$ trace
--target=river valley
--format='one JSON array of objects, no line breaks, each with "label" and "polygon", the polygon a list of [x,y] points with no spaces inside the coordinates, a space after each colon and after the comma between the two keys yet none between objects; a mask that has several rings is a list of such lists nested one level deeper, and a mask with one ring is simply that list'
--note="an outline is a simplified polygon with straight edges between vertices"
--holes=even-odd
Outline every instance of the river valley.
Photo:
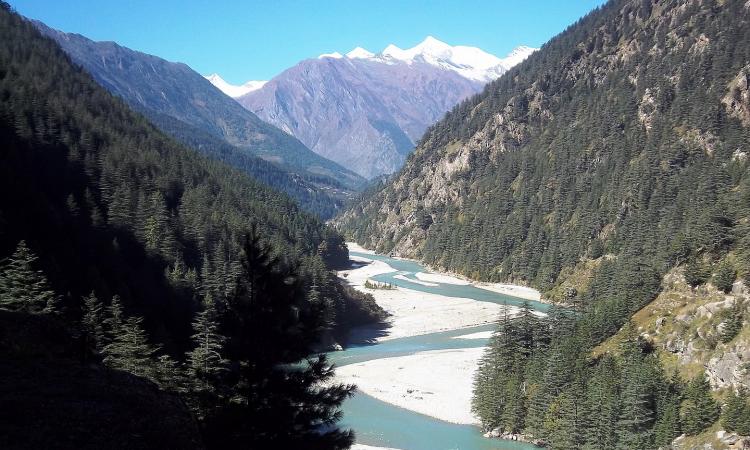
[{"label": "river valley", "polygon": [[[373,294],[377,302],[392,314],[389,329],[363,329],[355,334],[354,343],[344,350],[330,353],[329,358],[337,365],[337,376],[340,381],[359,385],[359,391],[343,405],[344,419],[342,425],[353,429],[357,436],[357,448],[365,449],[375,447],[411,450],[486,449],[533,449],[532,444],[484,438],[470,409],[470,397],[473,374],[477,363],[500,314],[505,310],[511,315],[527,300],[538,313],[544,313],[549,306],[536,300],[530,290],[521,287],[479,285],[444,275],[431,273],[417,262],[373,254],[350,244],[353,269],[338,274],[356,288]],[[395,289],[364,290],[363,283],[367,280],[393,285]],[[527,298],[505,294],[509,290]]]}]

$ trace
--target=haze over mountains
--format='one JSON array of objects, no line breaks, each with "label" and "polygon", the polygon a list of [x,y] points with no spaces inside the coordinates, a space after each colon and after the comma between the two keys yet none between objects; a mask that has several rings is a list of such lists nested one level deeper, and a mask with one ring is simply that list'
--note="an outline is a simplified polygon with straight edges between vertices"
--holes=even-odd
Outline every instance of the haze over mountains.
[{"label": "haze over mountains", "polygon": [[248,87],[226,85],[216,74],[209,77],[212,83],[263,119],[298,138],[314,151],[368,178],[391,173],[399,169],[425,130],[460,101],[482,90],[483,86],[523,60],[537,49],[521,46],[502,59],[475,47],[451,46],[429,35],[424,41],[412,48],[404,50],[392,44],[376,54],[358,46],[345,55],[335,52],[321,55],[316,59],[308,59],[283,72],[258,88],[243,95],[236,95]]}]

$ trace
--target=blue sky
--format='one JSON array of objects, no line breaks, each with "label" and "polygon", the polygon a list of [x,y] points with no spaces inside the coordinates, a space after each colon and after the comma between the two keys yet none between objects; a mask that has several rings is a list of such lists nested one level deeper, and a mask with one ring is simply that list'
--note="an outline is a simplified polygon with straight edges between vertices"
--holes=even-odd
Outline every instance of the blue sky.
[{"label": "blue sky", "polygon": [[303,59],[335,51],[344,53],[359,45],[376,53],[391,43],[403,48],[411,47],[431,35],[452,45],[476,46],[501,57],[518,45],[540,46],[604,0],[400,0],[374,0],[366,1],[344,0],[271,0],[261,1],[223,0],[63,0],[9,0],[19,13],[67,32],[76,32],[95,40],[112,40],[130,48],[188,64],[203,75],[218,71],[228,82],[239,84],[248,80],[268,79]]}]

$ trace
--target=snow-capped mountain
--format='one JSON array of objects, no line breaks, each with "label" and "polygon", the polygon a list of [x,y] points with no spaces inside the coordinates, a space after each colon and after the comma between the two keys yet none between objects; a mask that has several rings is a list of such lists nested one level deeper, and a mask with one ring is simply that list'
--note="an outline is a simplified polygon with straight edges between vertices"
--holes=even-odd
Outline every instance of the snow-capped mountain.
[{"label": "snow-capped mountain", "polygon": [[347,59],[365,59],[387,63],[402,62],[409,64],[416,62],[422,62],[445,69],[455,71],[466,78],[478,81],[487,82],[497,78],[510,68],[522,61],[537,49],[525,46],[519,46],[504,58],[499,58],[476,47],[466,46],[451,46],[429,35],[423,42],[409,49],[404,50],[392,44],[387,46],[382,52],[375,54],[359,47],[346,54]]},{"label": "snow-capped mountain", "polygon": [[263,119],[296,137],[316,152],[368,178],[397,171],[426,129],[460,101],[480,91],[486,83],[495,79],[537,49],[520,46],[503,59],[475,47],[449,45],[429,36],[422,43],[405,50],[391,44],[377,54],[358,46],[346,54],[331,52],[301,62],[280,74],[258,89],[240,97],[236,100]]},{"label": "snow-capped mountain", "polygon": [[216,87],[224,93],[232,98],[236,98],[261,88],[267,81],[256,81],[252,80],[240,85],[233,85],[227,82],[218,74],[216,73],[204,77],[212,83]]}]

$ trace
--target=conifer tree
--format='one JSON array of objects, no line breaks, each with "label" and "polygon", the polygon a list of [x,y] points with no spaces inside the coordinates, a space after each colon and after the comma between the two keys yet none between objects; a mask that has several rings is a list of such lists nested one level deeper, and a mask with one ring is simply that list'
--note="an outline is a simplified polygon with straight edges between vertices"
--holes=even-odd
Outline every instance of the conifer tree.
[{"label": "conifer tree", "polygon": [[617,382],[619,375],[614,358],[610,356],[605,356],[598,366],[590,381],[583,404],[584,414],[587,418],[583,425],[584,441],[584,449],[594,449],[615,448],[616,436],[614,432],[618,413],[618,389]]},{"label": "conifer tree", "polygon": [[104,343],[102,347],[103,348],[114,340],[115,336],[121,333],[121,328],[125,319],[122,303],[119,295],[114,295],[110,301],[110,305],[106,307],[105,311],[104,326]]},{"label": "conifer tree", "polygon": [[103,348],[104,362],[112,368],[124,370],[135,375],[155,379],[157,367],[153,357],[158,349],[150,344],[146,333],[143,328],[143,319],[139,317],[128,317],[116,330],[112,342]]},{"label": "conifer tree", "polygon": [[682,382],[679,373],[675,372],[672,378],[661,382],[662,387],[659,393],[657,414],[657,418],[654,427],[654,444],[660,447],[664,447],[670,445],[672,441],[682,433],[680,421],[680,407],[682,395]]},{"label": "conifer tree", "polygon": [[710,274],[710,270],[703,261],[696,257],[691,260],[685,267],[684,274],[686,281],[691,287],[696,287],[708,281]]},{"label": "conifer tree", "polygon": [[176,393],[183,393],[187,390],[185,372],[182,364],[168,355],[164,354],[159,356],[153,363],[153,368],[152,378],[162,389]]},{"label": "conifer tree", "polygon": [[101,353],[106,342],[106,338],[104,328],[104,310],[100,302],[93,291],[88,296],[83,298],[83,316],[81,321],[84,334],[88,347],[97,353]]},{"label": "conifer tree", "polygon": [[719,406],[711,395],[711,390],[710,385],[706,379],[705,374],[701,374],[691,380],[686,389],[682,407],[681,421],[683,431],[689,435],[693,435],[698,434],[713,424],[719,416]]},{"label": "conifer tree", "polygon": [[226,338],[219,333],[218,315],[215,303],[210,295],[204,300],[204,310],[198,313],[192,325],[193,331],[192,339],[195,346],[193,350],[189,351],[186,356],[187,363],[188,389],[190,393],[191,405],[200,418],[205,418],[209,413],[209,409],[217,406],[222,377],[228,370],[228,361],[222,357],[223,348]]},{"label": "conifer tree", "polygon": [[744,319],[744,303],[738,299],[732,307],[727,312],[727,317],[721,330],[720,335],[721,342],[727,343],[734,339],[735,336],[741,331]]},{"label": "conifer tree", "polygon": [[226,331],[230,337],[225,348],[227,358],[238,362],[237,370],[227,376],[234,379],[232,399],[212,418],[208,428],[208,440],[214,445],[225,447],[241,446],[255,448],[348,448],[354,438],[351,431],[340,430],[336,425],[341,416],[340,403],[352,394],[352,386],[329,383],[334,371],[323,354],[310,359],[311,348],[319,339],[325,315],[319,308],[323,306],[308,303],[295,269],[284,264],[274,256],[270,247],[263,245],[254,230],[245,239],[241,273],[236,288],[227,305]]},{"label": "conifer tree", "polygon": [[722,412],[721,422],[726,431],[733,432],[745,436],[750,435],[750,403],[748,403],[748,396],[747,392],[744,388],[740,388],[737,393],[732,389]]},{"label": "conifer tree", "polygon": [[27,247],[25,241],[21,240],[18,244],[13,254],[5,260],[0,270],[0,307],[11,310],[35,313],[55,311],[58,298],[49,286],[47,279],[43,272],[34,268],[38,258],[31,249]]},{"label": "conifer tree", "polygon": [[716,272],[713,277],[713,283],[719,290],[725,293],[729,293],[732,290],[733,284],[736,278],[736,270],[733,264],[726,257],[718,266]]},{"label": "conifer tree", "polygon": [[638,345],[638,338],[633,324],[629,321],[623,328],[623,340],[620,345],[622,364],[621,391],[620,400],[620,412],[616,426],[618,437],[617,449],[649,448],[651,439],[651,426],[654,420],[654,413],[651,393],[648,388],[650,381],[643,363],[643,356]]}]

